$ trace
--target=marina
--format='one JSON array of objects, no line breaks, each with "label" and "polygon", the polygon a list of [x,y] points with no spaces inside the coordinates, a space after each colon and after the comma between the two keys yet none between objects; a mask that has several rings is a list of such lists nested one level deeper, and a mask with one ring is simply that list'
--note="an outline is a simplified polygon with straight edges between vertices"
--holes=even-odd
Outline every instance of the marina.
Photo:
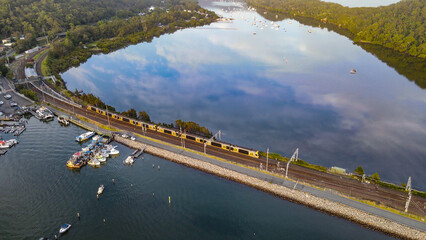
[{"label": "marina", "polygon": [[86,132],[76,137],[76,141],[80,143],[91,138],[92,138],[91,142],[85,146],[79,151],[75,153],[70,157],[66,163],[66,166],[71,169],[80,168],[87,164],[93,167],[100,167],[101,165],[106,163],[107,158],[117,156],[120,152],[115,148],[118,146],[113,146],[108,144],[111,140],[110,138],[97,135],[95,135],[95,132]]}]

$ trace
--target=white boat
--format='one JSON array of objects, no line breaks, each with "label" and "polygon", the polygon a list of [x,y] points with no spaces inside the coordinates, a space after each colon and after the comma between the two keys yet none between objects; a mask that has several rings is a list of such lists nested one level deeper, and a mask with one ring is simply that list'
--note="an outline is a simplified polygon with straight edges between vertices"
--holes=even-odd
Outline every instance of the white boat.
[{"label": "white boat", "polygon": [[63,224],[60,229],[59,232],[61,234],[62,234],[69,230],[71,226],[70,224]]},{"label": "white boat", "polygon": [[114,148],[110,150],[109,154],[110,156],[114,156],[119,155],[119,150],[118,150],[115,148]]},{"label": "white boat", "polygon": [[99,167],[100,166],[100,162],[95,158],[93,159],[91,159],[88,163],[90,166],[95,167]]},{"label": "white boat", "polygon": [[102,194],[104,189],[104,185],[100,185],[99,189],[98,187],[97,195],[98,195]]},{"label": "white boat", "polygon": [[94,141],[98,141],[101,137],[102,136],[96,135],[92,137],[93,142]]},{"label": "white boat", "polygon": [[124,161],[124,164],[131,165],[134,163],[134,156],[130,155],[132,156],[128,156]]},{"label": "white boat", "polygon": [[5,142],[5,143],[9,145],[9,147],[11,147],[17,144],[19,142],[15,139],[10,139]]},{"label": "white boat", "polygon": [[53,120],[54,116],[52,112],[47,108],[43,106],[41,106],[41,107],[37,109],[35,113],[36,113],[36,118],[47,121],[49,120]]},{"label": "white boat", "polygon": [[79,142],[85,141],[86,140],[90,138],[95,135],[95,132],[88,132],[84,133],[76,137],[76,141]]},{"label": "white boat", "polygon": [[99,153],[96,155],[96,159],[101,163],[105,163],[106,162],[106,158],[103,154]]},{"label": "white boat", "polygon": [[106,144],[104,150],[109,156],[109,157],[118,155],[119,154],[119,150],[115,149],[117,148],[117,146],[107,145]]},{"label": "white boat", "polygon": [[67,126],[70,124],[67,117],[63,116],[59,116],[57,120],[58,120],[59,123],[64,125]]},{"label": "white boat", "polygon": [[0,142],[0,149],[6,149],[10,147],[10,146],[6,141],[2,140]]}]

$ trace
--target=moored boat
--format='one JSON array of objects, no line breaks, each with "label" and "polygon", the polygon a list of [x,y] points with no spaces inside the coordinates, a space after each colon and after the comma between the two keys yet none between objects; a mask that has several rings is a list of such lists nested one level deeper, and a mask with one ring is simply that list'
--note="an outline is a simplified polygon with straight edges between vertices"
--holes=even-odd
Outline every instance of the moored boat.
[{"label": "moored boat", "polygon": [[124,164],[131,165],[134,163],[134,156],[131,155],[129,156],[124,160]]},{"label": "moored boat", "polygon": [[6,149],[10,147],[8,143],[5,142],[7,141],[1,140],[0,143],[0,149]]},{"label": "moored boat", "polygon": [[71,226],[71,224],[63,224],[60,229],[59,232],[61,234],[62,234],[69,230]]},{"label": "moored boat", "polygon": [[59,116],[57,120],[58,120],[59,123],[64,125],[67,126],[70,124],[67,117],[65,116]]},{"label": "moored boat", "polygon": [[94,167],[99,167],[100,166],[100,162],[95,158],[94,158],[92,159],[87,163],[91,166]]},{"label": "moored boat", "polygon": [[80,135],[76,137],[76,141],[78,142],[82,142],[90,138],[95,135],[95,132],[90,132],[92,131],[88,132],[87,132]]},{"label": "moored boat", "polygon": [[98,195],[102,194],[104,189],[104,185],[100,185],[99,189],[98,187],[97,195]]}]

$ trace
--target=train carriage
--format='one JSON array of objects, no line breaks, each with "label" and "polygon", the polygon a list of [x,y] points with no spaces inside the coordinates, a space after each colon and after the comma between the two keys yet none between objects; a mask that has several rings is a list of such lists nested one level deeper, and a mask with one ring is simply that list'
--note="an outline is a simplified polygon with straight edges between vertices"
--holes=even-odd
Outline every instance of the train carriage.
[{"label": "train carriage", "polygon": [[107,115],[114,119],[116,119],[130,124],[148,129],[177,137],[179,137],[202,144],[206,143],[207,145],[226,150],[232,152],[252,157],[259,158],[259,152],[255,150],[249,149],[221,142],[214,140],[208,140],[205,138],[195,135],[186,133],[180,134],[175,130],[140,121],[105,111],[92,106],[88,106],[87,109],[103,115]]}]

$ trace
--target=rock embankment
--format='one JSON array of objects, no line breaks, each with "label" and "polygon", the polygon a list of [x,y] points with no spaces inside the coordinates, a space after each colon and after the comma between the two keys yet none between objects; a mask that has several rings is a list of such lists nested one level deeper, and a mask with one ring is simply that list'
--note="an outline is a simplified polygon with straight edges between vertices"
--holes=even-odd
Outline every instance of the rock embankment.
[{"label": "rock embankment", "polygon": [[[396,237],[407,239],[426,239],[426,233],[392,221],[345,205],[321,198],[296,190],[290,189],[286,187],[271,183],[252,177],[209,163],[185,156],[152,146],[146,145],[145,152],[178,163],[234,181],[239,182],[258,189],[275,195],[287,200],[301,204],[330,214],[342,217],[365,226],[369,228],[383,232]],[[116,141],[135,149],[142,149],[145,144],[118,136],[114,136]]]}]

